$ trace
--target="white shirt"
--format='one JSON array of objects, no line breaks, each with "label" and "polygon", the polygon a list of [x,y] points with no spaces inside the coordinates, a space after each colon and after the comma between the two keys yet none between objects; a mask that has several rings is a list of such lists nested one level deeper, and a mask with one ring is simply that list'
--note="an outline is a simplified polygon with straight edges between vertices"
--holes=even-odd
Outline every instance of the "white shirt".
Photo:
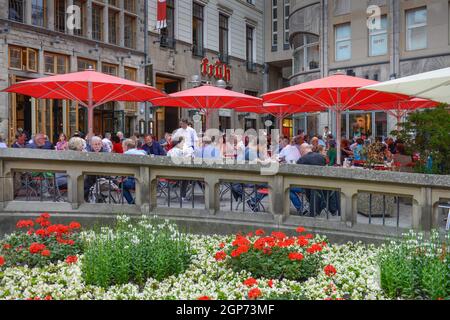
[{"label": "white shirt", "polygon": [[195,151],[191,148],[193,147],[187,147],[185,146],[182,148],[175,147],[170,150],[167,154],[168,157],[182,158],[185,157],[192,157],[194,152]]},{"label": "white shirt", "polygon": [[188,126],[186,129],[180,128],[176,131],[173,137],[173,140],[177,140],[180,138],[178,137],[183,137],[184,145],[187,147],[193,148],[196,146],[198,139],[197,133],[193,128]]},{"label": "white shirt", "polygon": [[283,148],[279,155],[280,158],[284,158],[287,164],[288,163],[292,163],[292,162],[296,163],[301,157],[299,149],[295,146],[291,145],[288,145],[284,148]]},{"label": "white shirt", "polygon": [[133,149],[131,149],[127,151],[123,154],[128,155],[132,155],[147,156],[147,153],[143,150]]}]

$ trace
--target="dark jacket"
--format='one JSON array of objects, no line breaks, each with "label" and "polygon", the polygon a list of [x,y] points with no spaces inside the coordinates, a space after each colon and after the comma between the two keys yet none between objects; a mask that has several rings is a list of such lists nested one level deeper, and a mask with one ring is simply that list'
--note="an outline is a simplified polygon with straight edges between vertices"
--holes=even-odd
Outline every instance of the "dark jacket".
[{"label": "dark jacket", "polygon": [[326,161],[325,157],[318,153],[312,152],[309,153],[298,160],[297,164],[304,165],[327,166],[326,165]]},{"label": "dark jacket", "polygon": [[52,143],[48,141],[46,141],[44,145],[40,147],[37,146],[34,142],[27,145],[26,144],[26,148],[33,149],[50,150],[54,150],[54,147]]},{"label": "dark jacket", "polygon": [[11,145],[11,148],[26,148],[28,147],[28,143],[26,141],[24,145],[17,144],[19,143],[17,141],[15,142]]},{"label": "dark jacket", "polygon": [[153,142],[151,146],[149,146],[146,144],[143,145],[142,150],[143,150],[149,155],[161,156],[165,156],[166,154],[166,153],[162,147],[158,142],[154,141]]}]

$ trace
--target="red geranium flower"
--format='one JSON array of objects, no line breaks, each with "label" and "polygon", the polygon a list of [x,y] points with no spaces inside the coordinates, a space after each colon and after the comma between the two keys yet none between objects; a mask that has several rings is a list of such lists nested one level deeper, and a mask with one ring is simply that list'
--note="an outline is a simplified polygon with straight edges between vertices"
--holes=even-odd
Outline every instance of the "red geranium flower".
[{"label": "red geranium flower", "polygon": [[211,298],[207,296],[202,296],[197,299],[198,300],[211,300]]},{"label": "red geranium flower", "polygon": [[65,261],[68,264],[76,263],[78,260],[77,256],[68,256]]},{"label": "red geranium flower", "polygon": [[45,300],[53,300],[52,296],[51,295],[47,295],[44,299]]},{"label": "red geranium flower", "polygon": [[253,233],[251,232],[250,231],[247,235],[247,237],[251,238],[252,236],[253,238]]},{"label": "red geranium flower", "polygon": [[36,243],[32,243],[29,248],[29,250],[31,254],[35,254],[40,252],[46,249],[46,246],[44,244]]},{"label": "red geranium flower", "polygon": [[5,264],[5,260],[3,256],[0,256],[0,267],[4,265]]},{"label": "red geranium flower", "polygon": [[225,246],[225,242],[224,244],[223,242],[219,244],[219,246],[222,250]]},{"label": "red geranium flower", "polygon": [[3,245],[3,249],[6,250],[12,249],[11,248],[12,246],[11,245],[6,243],[6,244]]},{"label": "red geranium flower", "polygon": [[216,261],[220,261],[225,260],[227,256],[225,252],[221,251],[219,253],[218,251],[215,255],[215,259]]},{"label": "red geranium flower", "polygon": [[34,226],[34,222],[31,220],[19,220],[16,225],[16,227],[20,229],[23,228],[30,228]]},{"label": "red geranium flower", "polygon": [[324,269],[325,274],[329,277],[330,277],[334,276],[337,272],[337,271],[333,265],[327,265]]},{"label": "red geranium flower", "polygon": [[248,297],[251,299],[256,299],[262,295],[262,293],[260,289],[256,288],[249,290]]},{"label": "red geranium flower", "polygon": [[263,229],[259,229],[255,231],[255,235],[260,236],[261,236],[265,235],[265,231]]},{"label": "red geranium flower", "polygon": [[305,247],[309,245],[309,240],[304,237],[305,236],[302,236],[298,237],[298,242],[297,240],[298,245],[302,246],[300,247]]},{"label": "red geranium flower", "polygon": [[48,236],[48,234],[46,230],[44,229],[39,229],[37,230],[36,230],[35,234],[39,236],[44,237]]},{"label": "red geranium flower", "polygon": [[319,244],[316,243],[310,246],[307,250],[308,253],[313,254],[317,252],[321,252],[322,250],[322,246]]},{"label": "red geranium flower", "polygon": [[297,233],[303,233],[307,230],[303,227],[298,227],[296,230]]},{"label": "red geranium flower", "polygon": [[286,238],[287,237],[285,233],[281,232],[272,232],[271,236],[272,235],[275,238],[279,240],[282,240]]},{"label": "red geranium flower", "polygon": [[308,234],[304,237],[307,239],[312,239],[315,237],[311,234]]},{"label": "red geranium flower", "polygon": [[267,255],[271,255],[272,253],[272,248],[268,247],[266,247],[265,249],[264,247],[263,253]]},{"label": "red geranium flower", "polygon": [[249,278],[243,282],[244,285],[248,287],[253,287],[251,286],[257,285],[257,280],[251,277],[252,278]]},{"label": "red geranium flower", "polygon": [[304,258],[303,254],[295,252],[291,253],[289,253],[288,258],[289,256],[289,260],[294,261],[300,261],[304,259]]},{"label": "red geranium flower", "polygon": [[273,280],[269,280],[268,282],[268,286],[271,288],[273,288]]},{"label": "red geranium flower", "polygon": [[49,219],[50,217],[51,216],[47,213],[44,213],[39,216],[44,219]]},{"label": "red geranium flower", "polygon": [[49,250],[43,250],[41,253],[42,256],[49,257],[51,253]]},{"label": "red geranium flower", "polygon": [[79,229],[81,228],[81,224],[77,222],[73,221],[75,222],[71,222],[69,225],[69,229],[75,230],[73,229]]}]

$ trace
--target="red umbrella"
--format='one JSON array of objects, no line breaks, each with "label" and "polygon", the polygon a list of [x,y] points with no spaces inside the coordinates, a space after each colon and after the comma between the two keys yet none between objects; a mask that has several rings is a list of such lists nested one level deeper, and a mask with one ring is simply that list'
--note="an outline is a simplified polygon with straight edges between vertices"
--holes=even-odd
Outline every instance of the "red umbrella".
[{"label": "red umbrella", "polygon": [[350,110],[356,110],[362,106],[379,103],[395,102],[399,101],[408,100],[408,96],[398,94],[369,91],[365,90],[361,91],[357,89],[379,82],[376,81],[355,77],[337,74],[324,78],[304,83],[286,88],[263,95],[264,102],[301,105],[304,104],[309,105],[313,105],[333,110],[336,114],[337,148],[337,163],[341,163],[340,149],[341,133],[341,117],[343,111]]},{"label": "red umbrella", "polygon": [[113,76],[97,72],[91,69],[86,71],[53,76],[24,81],[13,85],[4,90],[6,92],[17,93],[33,97],[39,99],[68,99],[76,101],[88,109],[88,122],[89,136],[93,136],[93,122],[94,108],[105,103],[113,101],[124,101],[141,102],[148,101],[152,99],[167,96],[155,88],[139,83]]},{"label": "red umbrella", "polygon": [[409,113],[419,109],[432,108],[438,107],[439,103],[434,101],[418,98],[414,98],[409,100],[403,101],[399,101],[394,103],[376,104],[370,106],[365,110],[382,110],[393,116],[397,118],[397,125],[398,129],[402,118]]},{"label": "red umbrella", "polygon": [[223,108],[254,107],[262,107],[262,99],[260,98],[209,85],[204,85],[193,89],[189,89],[169,95],[169,97],[153,100],[151,104],[158,106],[167,106],[189,108],[202,110],[205,113],[207,121],[207,128],[209,128],[209,117],[212,112],[218,109]]}]

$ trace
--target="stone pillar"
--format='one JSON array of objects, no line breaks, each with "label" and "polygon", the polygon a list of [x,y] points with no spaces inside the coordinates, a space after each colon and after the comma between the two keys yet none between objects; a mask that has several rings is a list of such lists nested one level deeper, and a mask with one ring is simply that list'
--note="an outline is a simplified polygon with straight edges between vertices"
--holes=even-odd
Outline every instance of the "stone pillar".
[{"label": "stone pillar", "polygon": [[341,221],[349,227],[353,227],[352,226],[357,223],[357,196],[358,192],[354,189],[341,189],[341,207]]},{"label": "stone pillar", "polygon": [[73,170],[67,170],[68,180],[68,201],[71,205],[74,210],[78,209],[84,199],[84,179],[83,175],[81,171]]},{"label": "stone pillar", "polygon": [[136,203],[141,209],[141,214],[148,214],[150,211],[150,187],[149,183],[150,179],[150,172],[149,167],[140,167],[140,171],[139,176],[136,180]]},{"label": "stone pillar", "polygon": [[322,23],[320,24],[322,28],[321,37],[322,38],[321,45],[322,50],[320,50],[322,55],[322,64],[320,67],[321,73],[321,77],[325,77],[328,76],[328,44],[329,46],[328,39],[328,13],[329,7],[328,0],[323,0],[322,2],[321,15],[322,19]]},{"label": "stone pillar", "polygon": [[[74,30],[72,28],[68,28],[66,24],[66,29],[68,34],[71,35],[75,34],[74,33]],[[67,8],[73,5],[73,0],[66,0],[66,4]],[[66,23],[67,25],[67,21],[66,19]]]},{"label": "stone pillar", "polygon": [[32,1],[30,0],[25,0],[25,4],[24,19],[24,23],[31,25],[32,23]]},{"label": "stone pillar", "polygon": [[415,196],[414,197],[413,204],[412,227],[415,230],[430,231],[432,227],[433,214],[432,193],[432,188],[421,188],[420,194]]},{"label": "stone pillar", "polygon": [[288,196],[284,188],[284,177],[281,175],[277,175],[273,177],[273,182],[270,189],[270,211],[274,216],[276,222],[280,223],[284,220],[286,220],[290,213],[290,201]]},{"label": "stone pillar", "polygon": [[88,39],[92,39],[92,0],[87,0],[86,3],[86,36]]},{"label": "stone pillar", "polygon": [[105,43],[109,43],[109,26],[108,19],[109,13],[108,4],[108,0],[105,0],[103,1],[105,5],[103,9],[103,40]]},{"label": "stone pillar", "polygon": [[220,209],[219,186],[220,186],[219,181],[216,177],[212,176],[210,177],[206,177],[205,180],[205,208],[211,215],[215,215]]},{"label": "stone pillar", "polygon": [[[1,179],[0,182],[0,209],[2,209],[3,211],[4,205],[4,194],[5,196],[4,189],[5,179]],[[0,160],[0,177],[4,177],[4,161],[2,160]]]},{"label": "stone pillar", "polygon": [[54,30],[55,21],[54,10],[54,0],[47,0],[46,4],[47,10],[47,28],[50,30]]}]

